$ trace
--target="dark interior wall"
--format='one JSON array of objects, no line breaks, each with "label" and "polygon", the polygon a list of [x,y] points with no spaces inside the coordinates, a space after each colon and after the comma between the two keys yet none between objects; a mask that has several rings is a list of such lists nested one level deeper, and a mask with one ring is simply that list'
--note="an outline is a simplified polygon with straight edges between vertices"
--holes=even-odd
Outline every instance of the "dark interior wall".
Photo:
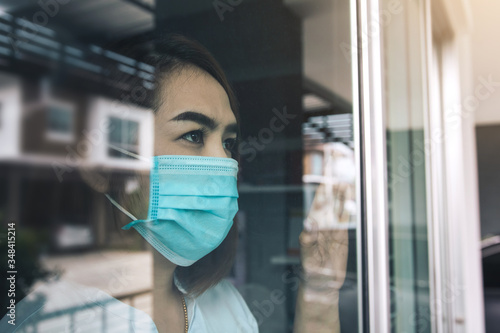
[{"label": "dark interior wall", "polygon": [[[234,87],[240,106],[242,139],[240,171],[240,210],[246,213],[246,282],[264,287],[268,290],[281,290],[288,300],[283,305],[292,318],[295,298],[289,292],[290,286],[286,282],[288,268],[283,265],[275,265],[270,262],[272,257],[287,255],[288,237],[292,210],[302,210],[302,191],[288,190],[288,186],[302,184],[302,150],[301,127],[303,119],[302,104],[303,85],[302,78],[302,21],[279,1],[271,0],[242,1],[223,13],[223,21],[212,3],[203,10],[189,10],[190,3],[180,0],[157,0],[156,33],[160,35],[169,32],[181,33],[202,43],[220,63]],[[253,190],[245,190],[241,185],[251,185]]]},{"label": "dark interior wall", "polygon": [[[215,57],[221,64],[231,81],[244,81],[281,76],[302,74],[302,64],[301,21],[278,0],[265,0],[243,1],[238,5],[224,12],[218,11],[212,6],[201,12],[194,10],[195,6],[183,0],[157,0],[156,29],[159,35],[169,32],[180,33],[193,38],[199,41],[212,52]],[[178,10],[181,5],[186,9],[182,11]],[[177,11],[182,14],[173,16]]]},{"label": "dark interior wall", "polygon": [[274,77],[235,83],[235,88],[240,105],[242,140],[240,148],[242,175],[241,181],[255,185],[301,184],[302,178],[302,155],[301,132],[302,117],[301,94],[301,78],[297,76],[287,76],[283,77]]},{"label": "dark interior wall", "polygon": [[479,186],[481,225],[481,236],[485,236],[489,234],[500,234],[500,156],[499,152],[500,144],[500,125],[490,125],[488,126],[476,126],[476,133],[477,150],[478,166]]},{"label": "dark interior wall", "polygon": [[[280,1],[270,0],[245,1],[225,12],[223,21],[212,5],[202,12],[192,9],[193,5],[180,0],[157,1],[156,30],[159,35],[171,32],[180,33],[198,40],[209,49],[220,63],[234,85],[239,102],[242,124],[242,139],[250,144],[241,146],[243,177],[244,181],[256,184],[284,184],[291,180],[300,184],[302,171],[301,151],[302,95],[302,59],[301,20],[291,12]],[[271,120],[284,112],[289,115],[288,120],[277,124],[286,123],[282,130],[273,130]],[[252,137],[256,138],[257,144],[251,145]],[[250,152],[253,146],[257,154]],[[291,164],[294,168],[286,168]]]}]

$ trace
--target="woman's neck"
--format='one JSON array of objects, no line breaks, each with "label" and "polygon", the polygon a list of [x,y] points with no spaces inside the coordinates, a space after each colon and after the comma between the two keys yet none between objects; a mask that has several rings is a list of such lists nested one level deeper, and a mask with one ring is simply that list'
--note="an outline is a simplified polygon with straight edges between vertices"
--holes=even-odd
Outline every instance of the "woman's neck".
[{"label": "woman's neck", "polygon": [[181,297],[174,283],[174,273],[176,265],[168,260],[155,250],[153,250],[153,319],[159,332],[184,332],[184,312]]},{"label": "woman's neck", "polygon": [[174,273],[177,266],[171,262],[154,249],[153,252],[153,288],[155,292],[159,292],[168,297],[174,295],[174,293],[177,293],[174,283]]}]

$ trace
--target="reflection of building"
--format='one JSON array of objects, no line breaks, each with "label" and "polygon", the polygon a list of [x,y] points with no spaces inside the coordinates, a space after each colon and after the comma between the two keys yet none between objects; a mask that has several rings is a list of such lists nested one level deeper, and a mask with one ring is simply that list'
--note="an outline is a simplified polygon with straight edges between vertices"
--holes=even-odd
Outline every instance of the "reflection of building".
[{"label": "reflection of building", "polygon": [[89,186],[89,180],[82,177],[84,173],[99,171],[100,177],[108,177],[112,174],[121,179],[123,184],[126,178],[136,172],[148,172],[148,162],[132,159],[109,146],[117,147],[145,156],[152,155],[153,116],[146,108],[122,102],[113,98],[54,84],[42,76],[29,77],[24,75],[8,74],[4,72],[0,76],[0,102],[2,106],[0,139],[3,143],[0,152],[2,187],[8,194],[2,205],[3,213],[18,222],[18,226],[46,230],[49,225],[53,235],[57,235],[54,245],[65,247],[73,245],[85,246],[94,245],[98,246],[110,242],[111,233],[113,229],[105,215],[106,211],[102,206],[107,203],[104,195]]},{"label": "reflection of building", "polygon": [[[150,166],[146,162],[130,158],[113,148],[124,149],[140,155],[152,156],[153,116],[147,108],[145,97],[153,85],[154,67],[97,45],[83,42],[77,30],[70,32],[64,29],[55,30],[44,25],[36,25],[25,18],[34,16],[29,12],[10,11],[13,15],[0,11],[0,102],[2,106],[0,116],[0,160],[2,191],[0,198],[0,211],[10,219],[17,221],[19,226],[51,231],[55,245],[101,246],[113,242],[114,218],[106,215],[107,201],[101,192],[114,191],[130,183],[129,178],[137,172],[146,173]],[[55,27],[66,26],[56,21],[61,16],[51,15]],[[60,11],[61,6],[36,9],[47,9]],[[112,188],[106,188],[106,183],[112,181]]]}]

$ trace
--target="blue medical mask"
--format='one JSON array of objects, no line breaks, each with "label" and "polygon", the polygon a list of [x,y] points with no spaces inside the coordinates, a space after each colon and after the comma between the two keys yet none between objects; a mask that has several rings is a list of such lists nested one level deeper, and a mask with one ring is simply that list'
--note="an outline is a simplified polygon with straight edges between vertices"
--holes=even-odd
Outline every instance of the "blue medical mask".
[{"label": "blue medical mask", "polygon": [[126,211],[108,196],[112,203],[134,220],[121,229],[127,230],[133,227],[158,251],[171,262],[181,266],[189,266],[218,247],[227,235],[233,223],[233,219],[238,210],[238,201],[237,180],[238,164],[236,160],[229,158],[220,158],[200,156],[176,155],[153,156],[150,177],[150,188],[148,216],[147,220],[139,220]]}]

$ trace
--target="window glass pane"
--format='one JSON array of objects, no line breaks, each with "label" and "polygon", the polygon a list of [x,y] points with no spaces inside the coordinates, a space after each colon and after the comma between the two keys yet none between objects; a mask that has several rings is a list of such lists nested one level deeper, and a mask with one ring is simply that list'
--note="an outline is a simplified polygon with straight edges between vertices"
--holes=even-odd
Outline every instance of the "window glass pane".
[{"label": "window glass pane", "polygon": [[112,117],[109,118],[110,123],[109,142],[114,143],[118,143],[118,144],[122,142],[122,120],[118,118]]},{"label": "window glass pane", "polygon": [[[428,157],[424,135],[424,122],[425,102],[423,74],[424,53],[421,46],[425,37],[421,19],[423,1],[413,1],[400,6],[398,11],[394,12],[384,30],[384,42],[386,94],[385,98],[387,121],[387,150],[389,191],[388,195],[389,205],[389,250],[392,332],[431,332],[431,316],[430,312],[428,247],[426,193],[426,161]],[[383,8],[389,8],[391,1],[382,1]]]},{"label": "window glass pane", "polygon": [[108,152],[109,156],[122,158],[133,159],[134,157],[116,149],[116,148],[123,149],[134,154],[138,154],[138,133],[139,123],[135,121],[126,120],[114,117],[110,117],[110,127],[109,136],[108,138],[110,143],[112,143],[114,147],[109,147]]},{"label": "window glass pane", "polygon": [[124,143],[128,144],[129,145],[137,145],[138,143],[138,129],[139,125],[138,122],[132,121],[125,121],[126,125],[127,131],[125,135]]},{"label": "window glass pane", "polygon": [[72,118],[73,114],[71,111],[58,107],[53,106],[49,108],[48,117],[48,127],[49,131],[57,133],[68,134],[72,134]]},{"label": "window glass pane", "polygon": [[[0,167],[9,192],[5,212],[18,226],[18,253],[40,253],[23,262],[22,274],[32,271],[37,279],[19,295],[31,294],[47,311],[35,312],[37,301],[18,308],[19,331],[50,332],[64,329],[97,332],[147,332],[184,331],[186,317],[190,332],[359,332],[358,268],[356,173],[353,126],[353,90],[352,84],[351,1],[347,0],[149,1],[100,1],[6,6],[0,14],[0,31],[15,31],[23,41],[13,53],[0,55],[0,76],[5,57],[9,73],[19,79],[19,94],[36,106],[40,99],[64,96],[75,104],[74,115],[56,107],[49,111],[49,130],[65,132],[74,127],[76,142],[46,146],[40,143],[38,114],[27,112],[19,131],[22,141],[29,141],[43,158],[27,165],[26,158]],[[34,21],[47,16],[47,24],[37,24],[38,33],[29,32]],[[59,276],[51,281],[39,267]],[[49,77],[41,88],[38,77]]]}]

